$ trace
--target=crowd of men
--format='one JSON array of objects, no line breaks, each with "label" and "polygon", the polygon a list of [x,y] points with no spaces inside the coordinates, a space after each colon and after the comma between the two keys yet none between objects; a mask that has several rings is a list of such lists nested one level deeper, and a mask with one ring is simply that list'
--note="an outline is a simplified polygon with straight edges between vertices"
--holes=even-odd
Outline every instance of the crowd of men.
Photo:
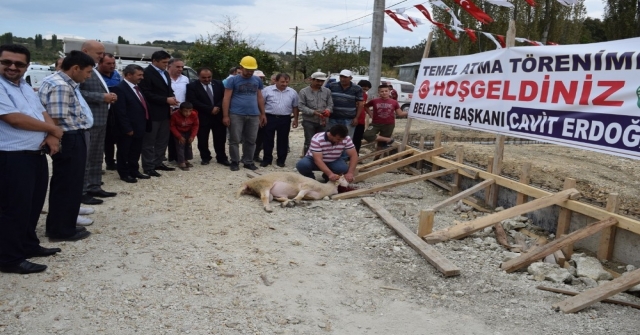
[{"label": "crowd of men", "polygon": [[[182,73],[185,63],[164,51],[154,52],[147,68],[134,64],[127,65],[119,75],[114,55],[106,53],[103,44],[97,41],[85,41],[81,50],[73,51],[56,63],[58,72],[44,79],[38,91],[34,91],[22,78],[30,62],[30,51],[21,45],[0,45],[0,272],[23,274],[44,271],[47,265],[32,263],[27,259],[53,255],[62,250],[42,247],[35,231],[44,203],[49,182],[49,204],[45,234],[51,242],[78,241],[91,235],[85,227],[94,222],[81,215],[95,211],[80,204],[97,205],[118,194],[103,189],[102,168],[105,161],[107,170],[116,170],[121,180],[130,183],[161,176],[160,171],[174,171],[165,161],[180,161],[179,168],[186,170],[184,150],[185,142],[190,155],[190,144],[196,136],[202,165],[209,165],[215,152],[216,162],[238,172],[240,166],[252,170],[273,164],[283,168],[289,152],[289,135],[291,127],[296,128],[301,114],[305,139],[303,156],[295,166],[301,174],[315,179],[314,171],[321,171],[325,181],[337,180],[342,173],[348,181],[353,181],[359,145],[351,140],[365,112],[362,87],[351,82],[352,76],[349,70],[340,71],[340,80],[324,88],[327,75],[319,71],[310,76],[310,85],[298,93],[289,86],[290,77],[285,72],[271,76],[271,85],[265,86],[256,59],[250,56],[244,57],[223,82],[212,78],[212,70],[205,67],[198,70],[198,80],[191,82]],[[392,127],[369,128],[364,137],[384,146],[393,141],[388,132]],[[366,104],[374,109],[398,107],[385,101],[379,105]],[[46,155],[51,155],[52,172],[50,182]],[[176,128],[184,132],[185,138],[172,136],[171,132],[180,135]],[[213,137],[213,153],[209,148],[209,134]],[[385,134],[367,134],[382,128]],[[171,117],[176,112],[184,117]],[[261,148],[264,157],[258,157]],[[226,155],[227,134],[229,142]]]}]

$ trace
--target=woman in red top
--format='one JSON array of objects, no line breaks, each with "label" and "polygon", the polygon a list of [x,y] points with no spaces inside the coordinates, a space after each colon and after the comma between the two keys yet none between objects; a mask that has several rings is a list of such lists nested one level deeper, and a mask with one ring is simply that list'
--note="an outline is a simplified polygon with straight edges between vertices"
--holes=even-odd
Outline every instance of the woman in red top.
[{"label": "woman in red top", "polygon": [[184,171],[188,171],[192,165],[189,160],[193,159],[193,154],[191,144],[198,133],[199,123],[197,112],[192,109],[193,107],[191,103],[187,102],[183,102],[180,106],[179,112],[173,113],[171,117],[170,126],[171,132],[175,138],[177,160],[179,164],[179,168]]},{"label": "woman in red top", "polygon": [[[360,117],[358,121],[358,124],[355,129],[354,134],[352,141],[356,149],[357,153],[359,153],[363,136],[365,129],[365,119],[367,114],[366,112],[367,108],[365,106],[360,114]],[[372,86],[370,82],[366,80],[360,80],[357,85],[361,87],[363,91],[363,100],[366,104],[368,97],[367,92]]]}]

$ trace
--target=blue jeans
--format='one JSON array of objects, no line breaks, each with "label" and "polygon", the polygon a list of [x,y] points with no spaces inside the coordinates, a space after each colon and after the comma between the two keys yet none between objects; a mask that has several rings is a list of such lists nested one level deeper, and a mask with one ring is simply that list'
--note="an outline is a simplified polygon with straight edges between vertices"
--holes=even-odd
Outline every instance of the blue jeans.
[{"label": "blue jeans", "polygon": [[[296,164],[296,168],[301,175],[314,179],[315,179],[314,171],[321,171],[315,163],[313,157],[309,156],[305,156]],[[338,174],[345,174],[348,170],[349,167],[343,159],[338,159],[331,162],[324,162],[327,166],[333,173]]]},{"label": "blue jeans", "polygon": [[346,119],[338,119],[328,118],[326,128],[327,132],[332,126],[339,124],[346,126],[348,130],[348,136],[353,139],[356,126],[353,126],[351,123],[353,119],[350,118]]}]

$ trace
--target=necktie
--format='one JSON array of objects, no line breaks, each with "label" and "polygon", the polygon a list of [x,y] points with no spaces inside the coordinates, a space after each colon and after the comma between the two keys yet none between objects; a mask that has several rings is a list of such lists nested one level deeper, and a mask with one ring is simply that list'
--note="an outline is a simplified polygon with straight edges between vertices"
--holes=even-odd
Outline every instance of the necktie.
[{"label": "necktie", "polygon": [[134,88],[138,97],[140,100],[145,110],[145,116],[148,121],[149,117],[146,101],[145,103],[145,101],[139,90],[138,86],[136,85]]},{"label": "necktie", "polygon": [[214,102],[212,90],[211,91],[210,85],[205,85],[207,94],[208,95],[210,100],[211,100],[211,104],[212,103]]}]

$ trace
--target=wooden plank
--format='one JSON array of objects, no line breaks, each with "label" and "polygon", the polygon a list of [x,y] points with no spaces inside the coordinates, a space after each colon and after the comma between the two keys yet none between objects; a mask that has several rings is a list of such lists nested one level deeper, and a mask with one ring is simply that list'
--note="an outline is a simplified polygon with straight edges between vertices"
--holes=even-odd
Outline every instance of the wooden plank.
[{"label": "wooden plank", "polygon": [[[492,170],[492,174],[496,175],[500,175],[503,163],[503,159],[505,140],[505,135],[496,135],[496,143],[494,153],[494,157]],[[489,193],[489,199],[488,203],[489,207],[493,208],[497,207],[497,203],[499,192],[499,185],[495,184],[490,187]]]},{"label": "wooden plank", "polygon": [[[565,235],[569,233],[570,229],[570,225],[572,214],[571,210],[565,208],[561,208],[560,212],[558,217],[556,233],[556,238],[560,238]],[[566,178],[564,184],[564,189],[575,188],[576,184],[576,180],[572,178]],[[566,258],[570,259],[573,253],[573,245],[568,245],[564,248],[563,252]]]},{"label": "wooden plank", "polygon": [[[525,184],[512,180],[508,178],[487,173],[486,171],[461,164],[455,162],[438,156],[434,156],[425,159],[426,161],[444,168],[459,168],[463,167],[470,172],[477,172],[479,178],[486,179],[495,179],[496,184],[513,190],[534,198],[539,198],[553,194],[553,193]],[[569,200],[561,206],[567,208],[573,211],[598,220],[602,220],[612,216],[618,220],[617,228],[627,230],[640,235],[640,221],[618,214],[608,212],[603,208],[587,204],[573,200]]]},{"label": "wooden plank", "polygon": [[564,266],[566,259],[562,251],[560,250],[558,250],[553,253],[553,254],[557,263],[560,267],[564,267]]},{"label": "wooden plank", "polygon": [[[492,156],[489,156],[488,158],[487,171],[490,175],[492,173],[494,157]],[[490,190],[485,190],[484,194],[484,198],[485,204],[489,204],[490,192]]]},{"label": "wooden plank", "polygon": [[[530,177],[531,163],[527,162],[526,162],[522,164],[522,169],[520,177],[520,183],[527,185],[530,183]],[[528,196],[525,194],[518,192],[517,195],[516,201],[516,205],[520,205],[528,201]]]},{"label": "wooden plank", "polygon": [[412,156],[386,165],[372,170],[367,172],[362,173],[355,177],[355,182],[359,182],[366,179],[380,174],[385,173],[391,170],[411,164],[423,159],[434,155],[438,155],[444,152],[444,148],[438,148],[436,149],[416,154]]},{"label": "wooden plank", "polygon": [[[359,155],[358,162],[361,162],[367,159],[380,155],[380,154],[390,152],[394,150],[397,150],[397,148],[394,144],[390,147],[382,150],[374,151],[373,151],[367,154],[360,156]],[[376,148],[372,149],[375,150],[375,149]]]},{"label": "wooden plank", "polygon": [[[451,195],[453,195],[459,192],[460,191],[461,175],[456,173],[454,176],[452,185]],[[464,157],[464,147],[460,145],[456,147],[456,162],[459,163],[463,163]]]},{"label": "wooden plank", "polygon": [[464,204],[465,204],[472,207],[478,211],[485,213],[493,213],[493,211],[484,207],[481,205],[481,201],[478,201],[476,198],[470,197],[467,198],[462,200]]},{"label": "wooden plank", "polygon": [[[418,147],[419,151],[423,151],[424,149],[425,143],[425,139],[424,135],[421,135],[419,139],[419,143]],[[423,162],[422,160],[418,162],[417,161],[416,168],[419,170],[423,169],[422,168]]]},{"label": "wooden plank", "polygon": [[493,227],[494,227],[494,232],[498,243],[506,248],[511,248],[511,246],[508,241],[506,233],[504,229],[500,223],[496,223]]},{"label": "wooden plank", "polygon": [[403,151],[371,162],[357,166],[357,170],[360,171],[378,165],[406,156],[414,154],[414,150],[413,149],[409,149],[404,151]]},{"label": "wooden plank", "polygon": [[[536,286],[537,289],[551,292],[574,296],[575,296],[581,293],[578,292],[550,287],[540,286]],[[637,304],[622,300],[609,298],[610,299],[605,299],[600,301],[603,302],[621,305],[630,307],[638,309],[640,309],[640,304]]]},{"label": "wooden plank", "polygon": [[496,182],[492,179],[488,179],[469,188],[461,192],[430,207],[430,210],[436,211],[441,209],[460,200],[468,197],[479,191],[488,187]]},{"label": "wooden plank", "polygon": [[[598,249],[597,254],[597,258],[603,260],[612,260],[614,246],[617,228],[613,226],[602,231],[601,235]],[[619,195],[616,193],[611,193],[609,195],[605,209],[610,212],[615,213],[618,209],[619,203],[618,199]]]},{"label": "wooden plank", "polygon": [[445,277],[460,275],[460,269],[443,256],[443,255],[434,248],[426,243],[411,231],[403,224],[396,219],[385,209],[377,202],[372,198],[363,198],[362,201],[373,211],[402,238],[415,250],[421,255],[431,264],[439,270]]},{"label": "wooden plank", "polygon": [[553,305],[553,308],[562,310],[565,313],[571,313],[579,311],[598,302],[608,298],[616,294],[624,291],[640,283],[640,268],[632,272],[596,287],[585,291],[575,296]]},{"label": "wooden plank", "polygon": [[417,232],[417,236],[420,237],[426,236],[432,232],[433,226],[434,221],[435,211],[431,210],[421,210],[419,216],[419,222]]},{"label": "wooden plank", "polygon": [[547,244],[533,248],[525,254],[510,260],[501,264],[501,268],[507,272],[511,272],[515,271],[549,255],[569,244],[572,244],[578,241],[594,234],[609,226],[615,225],[617,221],[613,217],[605,220],[594,223],[560,238],[558,238]]},{"label": "wooden plank", "polygon": [[[451,191],[452,187],[452,186],[444,181],[436,179],[429,179],[428,181],[434,184],[439,187],[448,191]],[[434,171],[438,171],[437,169]]]},{"label": "wooden plank", "polygon": [[358,189],[351,191],[334,195],[331,198],[335,200],[352,198],[363,195],[368,194],[387,189],[396,187],[415,182],[439,177],[445,175],[454,173],[457,169],[445,169],[420,175],[376,185],[370,188],[364,189]]},{"label": "wooden plank", "polygon": [[445,230],[438,231],[426,236],[425,239],[430,243],[435,243],[444,241],[450,239],[458,239],[469,235],[477,231],[492,225],[505,219],[511,218],[532,211],[561,203],[565,201],[571,196],[579,193],[576,189],[560,191],[559,193],[537,199],[519,206],[515,206],[505,210],[470,221],[462,225],[455,226]]},{"label": "wooden plank", "polygon": [[408,142],[409,134],[410,134],[411,126],[413,119],[414,118],[407,118],[406,124],[405,127],[405,132],[404,130],[402,141],[399,147],[399,151],[404,151],[407,146]]},{"label": "wooden plank", "polygon": [[[434,140],[433,148],[437,148],[442,147],[441,143],[442,131],[438,130],[435,135]],[[432,171],[435,171],[439,169],[439,167],[435,164],[433,164],[432,167]]]}]

